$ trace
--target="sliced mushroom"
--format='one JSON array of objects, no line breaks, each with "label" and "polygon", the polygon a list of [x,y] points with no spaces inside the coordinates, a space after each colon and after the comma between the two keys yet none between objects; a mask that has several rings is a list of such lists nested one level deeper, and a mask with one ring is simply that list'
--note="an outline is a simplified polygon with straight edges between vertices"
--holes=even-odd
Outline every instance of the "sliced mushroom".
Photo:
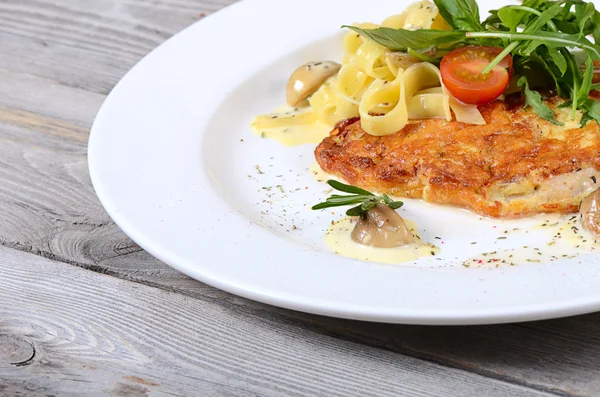
[{"label": "sliced mushroom", "polygon": [[596,234],[600,235],[600,189],[597,189],[590,194],[584,199],[582,200],[579,211],[580,215],[580,220],[583,227],[589,231]]},{"label": "sliced mushroom", "polygon": [[411,66],[422,61],[415,57],[406,53],[400,52],[388,52],[386,55],[387,60],[398,69],[406,69]]},{"label": "sliced mushroom", "polygon": [[286,93],[286,100],[289,105],[294,107],[298,105],[306,99],[313,93],[330,77],[334,75],[341,69],[341,65],[335,62],[329,61],[322,61],[318,62],[310,62],[301,66],[293,72],[288,81]]},{"label": "sliced mushroom", "polygon": [[356,242],[365,245],[380,248],[388,248],[404,246],[415,242],[415,238],[408,228],[403,220],[396,211],[385,204],[378,204],[360,217],[351,235],[352,239]]}]

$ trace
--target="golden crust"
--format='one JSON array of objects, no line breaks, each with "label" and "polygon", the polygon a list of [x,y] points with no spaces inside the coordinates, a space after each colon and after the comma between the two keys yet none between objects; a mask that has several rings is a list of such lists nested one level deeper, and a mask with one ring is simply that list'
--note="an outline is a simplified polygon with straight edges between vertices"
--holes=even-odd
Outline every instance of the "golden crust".
[{"label": "golden crust", "polygon": [[566,124],[561,128],[539,118],[533,111],[520,108],[508,110],[504,102],[497,101],[479,108],[487,124],[483,126],[476,126],[442,120],[425,120],[410,124],[396,134],[380,137],[368,135],[362,130],[359,118],[347,120],[338,124],[331,133],[315,150],[316,161],[326,171],[360,187],[403,197],[422,198],[428,202],[460,206],[481,214],[496,217],[517,217],[546,212],[567,213],[576,212],[582,198],[596,188],[597,172],[600,168],[600,127],[594,120],[581,129],[578,120],[571,121],[567,110],[558,108],[559,101],[553,98],[547,102]]}]

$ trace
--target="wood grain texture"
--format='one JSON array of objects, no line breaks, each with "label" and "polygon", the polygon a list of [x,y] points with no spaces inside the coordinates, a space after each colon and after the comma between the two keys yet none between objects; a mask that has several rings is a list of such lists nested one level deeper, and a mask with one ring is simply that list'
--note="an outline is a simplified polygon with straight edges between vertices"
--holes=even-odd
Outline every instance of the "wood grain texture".
[{"label": "wood grain texture", "polygon": [[[196,395],[194,386],[210,395],[346,395],[351,388],[356,395],[443,395],[443,387],[458,395],[546,395],[598,396],[600,392],[600,314],[537,323],[486,327],[421,327],[384,325],[338,320],[278,309],[239,298],[187,278],[144,253],[112,223],[95,196],[87,171],[86,150],[89,127],[107,92],[138,59],[176,31],[233,0],[1,0],[0,9],[0,245],[156,287],[163,291],[102,276],[0,247],[0,334],[7,340],[0,352],[0,395],[46,395],[49,389],[63,395],[100,386],[95,395]],[[10,360],[27,360],[28,345],[36,349],[33,364],[17,367]],[[504,382],[527,386],[542,392],[508,385]],[[195,339],[184,345],[188,335]]]},{"label": "wood grain texture", "polygon": [[207,15],[237,0],[71,0],[61,1],[39,0],[1,0],[0,5],[0,46],[2,53],[0,60],[0,68],[21,72],[53,80],[68,85],[106,94],[129,69],[141,58],[172,35]]},{"label": "wood grain texture", "polygon": [[453,396],[493,397],[550,396],[544,393],[393,353],[308,332],[289,324],[264,321],[260,318],[206,302],[98,274],[6,248],[0,248],[0,336],[21,342],[24,353],[11,355],[26,359],[15,364],[0,362],[0,379],[4,379],[0,392],[18,388],[48,395],[75,396],[81,395],[150,396],[172,395],[181,396],[377,396]]}]

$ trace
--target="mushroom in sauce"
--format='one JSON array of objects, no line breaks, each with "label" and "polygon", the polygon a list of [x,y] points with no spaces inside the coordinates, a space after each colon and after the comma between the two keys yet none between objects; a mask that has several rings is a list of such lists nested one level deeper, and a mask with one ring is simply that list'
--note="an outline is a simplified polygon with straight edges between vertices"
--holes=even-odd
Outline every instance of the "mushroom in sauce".
[{"label": "mushroom in sauce", "polygon": [[380,248],[390,248],[404,246],[415,242],[415,238],[408,228],[403,220],[397,212],[386,204],[378,204],[360,217],[351,235],[352,239],[356,242],[365,245]]},{"label": "mushroom in sauce", "polygon": [[600,189],[597,189],[587,196],[581,203],[579,211],[580,215],[580,220],[583,227],[589,231],[598,235],[600,235]]},{"label": "mushroom in sauce", "polygon": [[341,69],[341,65],[335,62],[329,61],[322,61],[318,62],[311,62],[301,66],[293,72],[287,83],[286,98],[288,105],[295,107],[304,101],[313,93],[330,77],[334,75]]}]

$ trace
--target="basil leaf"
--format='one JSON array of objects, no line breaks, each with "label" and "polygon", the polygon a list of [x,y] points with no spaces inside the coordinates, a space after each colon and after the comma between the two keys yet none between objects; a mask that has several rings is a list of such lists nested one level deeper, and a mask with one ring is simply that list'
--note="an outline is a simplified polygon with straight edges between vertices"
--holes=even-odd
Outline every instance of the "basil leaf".
[{"label": "basil leaf", "polygon": [[511,31],[516,31],[516,29],[522,22],[526,15],[524,11],[513,8],[509,6],[498,9],[497,14],[501,22]]},{"label": "basil leaf", "polygon": [[415,50],[424,50],[440,44],[450,44],[465,40],[465,32],[432,30],[417,30],[413,31],[402,29],[395,29],[382,27],[374,29],[363,29],[353,26],[343,26],[367,37],[385,47],[395,51],[407,51],[409,48]]},{"label": "basil leaf", "polygon": [[479,8],[475,0],[434,0],[435,5],[437,6],[441,15],[452,28],[456,30],[475,31],[480,31],[484,30],[480,22]]},{"label": "basil leaf", "polygon": [[529,86],[525,77],[521,77],[518,82],[516,86],[520,87],[524,86],[525,103],[525,107],[530,106],[536,113],[540,117],[556,125],[563,125],[562,123],[555,120],[555,115],[553,111],[544,103],[542,98],[539,92],[535,91],[529,89]]},{"label": "basil leaf", "polygon": [[366,190],[353,186],[344,184],[335,180],[328,180],[327,182],[331,187],[335,189],[343,192],[350,193],[367,196],[374,196],[374,194]]},{"label": "basil leaf", "polygon": [[489,25],[496,27],[498,27],[497,25],[501,23],[501,21],[498,15],[498,10],[491,10],[490,12],[490,16],[483,22],[483,26],[485,27]]}]

